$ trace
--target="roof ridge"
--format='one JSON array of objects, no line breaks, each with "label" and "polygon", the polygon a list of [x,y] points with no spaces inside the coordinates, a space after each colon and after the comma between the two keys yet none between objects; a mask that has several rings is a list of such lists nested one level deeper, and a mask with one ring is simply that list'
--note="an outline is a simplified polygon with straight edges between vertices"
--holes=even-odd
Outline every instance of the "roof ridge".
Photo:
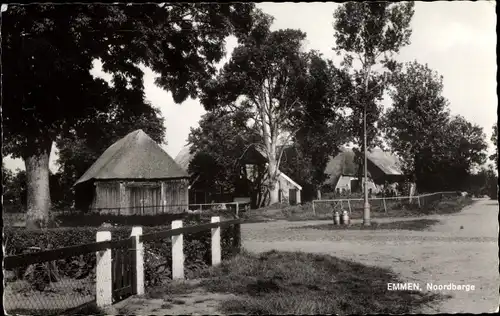
[{"label": "roof ridge", "polygon": [[153,139],[141,129],[137,129],[124,136],[108,147],[94,163],[74,185],[94,179],[123,179],[127,178],[134,179],[147,179],[166,178],[189,177],[186,171]]}]

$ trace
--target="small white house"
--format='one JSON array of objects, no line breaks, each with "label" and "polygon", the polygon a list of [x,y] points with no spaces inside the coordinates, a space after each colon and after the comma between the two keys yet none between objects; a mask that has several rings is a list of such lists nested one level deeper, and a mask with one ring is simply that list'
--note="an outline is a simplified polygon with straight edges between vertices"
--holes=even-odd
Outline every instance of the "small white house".
[{"label": "small white house", "polygon": [[[353,176],[343,175],[341,175],[335,187],[335,192],[337,193],[341,193],[345,192],[349,193],[353,191],[358,182],[358,178]],[[368,184],[368,190],[370,190],[371,188],[372,193],[377,194],[380,190],[380,189],[369,177],[368,181],[367,186]],[[364,178],[362,178],[361,186],[364,186]]]},{"label": "small white house", "polygon": [[301,204],[301,195],[302,187],[282,172],[280,172],[279,177],[279,182],[278,180],[279,186],[280,198],[280,202],[286,202],[292,205]]}]

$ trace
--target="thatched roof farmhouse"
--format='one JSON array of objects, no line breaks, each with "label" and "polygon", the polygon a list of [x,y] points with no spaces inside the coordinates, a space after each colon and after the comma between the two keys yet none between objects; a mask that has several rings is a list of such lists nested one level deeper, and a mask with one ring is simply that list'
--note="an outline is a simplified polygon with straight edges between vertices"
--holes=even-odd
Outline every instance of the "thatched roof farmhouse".
[{"label": "thatched roof farmhouse", "polygon": [[103,213],[114,213],[126,215],[139,214],[151,214],[163,212],[181,212],[188,209],[188,185],[189,177],[186,171],[175,162],[157,143],[141,130],[137,130],[130,133],[109,147],[81,177],[75,184],[76,191],[81,191],[80,201],[89,209]]}]

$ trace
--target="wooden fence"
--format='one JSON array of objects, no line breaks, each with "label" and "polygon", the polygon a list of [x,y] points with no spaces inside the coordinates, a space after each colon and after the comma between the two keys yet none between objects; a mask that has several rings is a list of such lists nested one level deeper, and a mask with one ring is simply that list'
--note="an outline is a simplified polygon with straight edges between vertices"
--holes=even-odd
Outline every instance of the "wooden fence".
[{"label": "wooden fence", "polygon": [[[93,208],[89,209],[90,212],[103,214],[124,215],[155,215],[169,213],[167,210],[171,209],[173,207],[186,207],[186,205],[177,205],[169,204],[167,205],[149,205],[129,207],[109,207]],[[226,203],[213,203],[191,204],[187,205],[187,209],[182,212],[200,212],[212,210],[225,210],[233,213],[234,215],[239,216],[239,211],[248,209],[249,203],[247,202],[230,202]]]},{"label": "wooden fence", "polygon": [[[212,217],[210,223],[193,226],[184,227],[181,220],[173,221],[170,230],[147,234],[142,234],[142,227],[138,226],[132,228],[131,237],[127,239],[112,241],[110,231],[99,231],[96,235],[96,242],[80,245],[32,253],[4,257],[4,271],[11,271],[31,265],[42,264],[90,253],[95,253],[96,257],[95,278],[95,301],[98,307],[108,306],[124,298],[135,294],[139,295],[144,294],[144,243],[171,237],[172,257],[172,279],[184,279],[184,261],[183,238],[184,234],[192,234],[204,231],[211,230],[211,251],[212,265],[218,265],[221,261],[221,227],[234,227],[234,232],[232,248],[234,254],[240,251],[241,245],[240,219],[225,221],[220,222],[220,217]],[[9,312],[9,306],[20,305],[9,302],[14,296],[6,290],[4,297],[4,306]],[[51,311],[52,315],[57,308],[48,306],[36,307],[37,310]],[[24,311],[32,314],[33,311]]]},{"label": "wooden fence", "polygon": [[[423,206],[444,198],[445,197],[457,196],[458,195],[456,191],[452,192],[438,192],[413,196],[385,197],[379,197],[369,198],[369,201],[381,201],[383,205],[384,212],[388,213],[387,212],[387,202],[392,202],[396,201],[401,202],[406,202],[409,204],[415,204],[419,207]],[[324,203],[329,204],[335,204],[339,205],[341,209],[346,208],[351,215],[352,209],[352,202],[359,202],[365,200],[362,198],[354,198],[350,199],[330,199],[312,200],[312,209],[314,214],[316,215],[316,204],[320,204]]]}]

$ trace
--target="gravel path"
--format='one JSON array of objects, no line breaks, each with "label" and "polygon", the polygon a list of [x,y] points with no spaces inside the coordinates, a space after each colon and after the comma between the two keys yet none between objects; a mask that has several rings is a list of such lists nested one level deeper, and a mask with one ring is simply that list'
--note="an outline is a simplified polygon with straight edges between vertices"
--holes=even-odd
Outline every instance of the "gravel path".
[{"label": "gravel path", "polygon": [[[452,283],[474,285],[475,291],[440,291],[444,294],[449,294],[453,297],[436,306],[426,308],[425,313],[478,313],[495,311],[499,303],[499,288],[500,280],[498,270],[499,265],[498,254],[498,202],[489,200],[477,200],[474,204],[454,215],[435,215],[418,218],[435,219],[442,221],[426,231],[388,230],[364,231],[332,231],[309,229],[292,229],[295,227],[328,223],[329,221],[288,222],[282,221],[247,224],[242,225],[243,247],[252,252],[261,252],[270,250],[295,251],[329,254],[340,258],[353,260],[365,264],[389,268],[400,275],[402,282],[417,282],[425,292],[427,283],[442,285]],[[411,217],[397,219],[377,219],[378,223],[397,220],[411,220]]]}]

